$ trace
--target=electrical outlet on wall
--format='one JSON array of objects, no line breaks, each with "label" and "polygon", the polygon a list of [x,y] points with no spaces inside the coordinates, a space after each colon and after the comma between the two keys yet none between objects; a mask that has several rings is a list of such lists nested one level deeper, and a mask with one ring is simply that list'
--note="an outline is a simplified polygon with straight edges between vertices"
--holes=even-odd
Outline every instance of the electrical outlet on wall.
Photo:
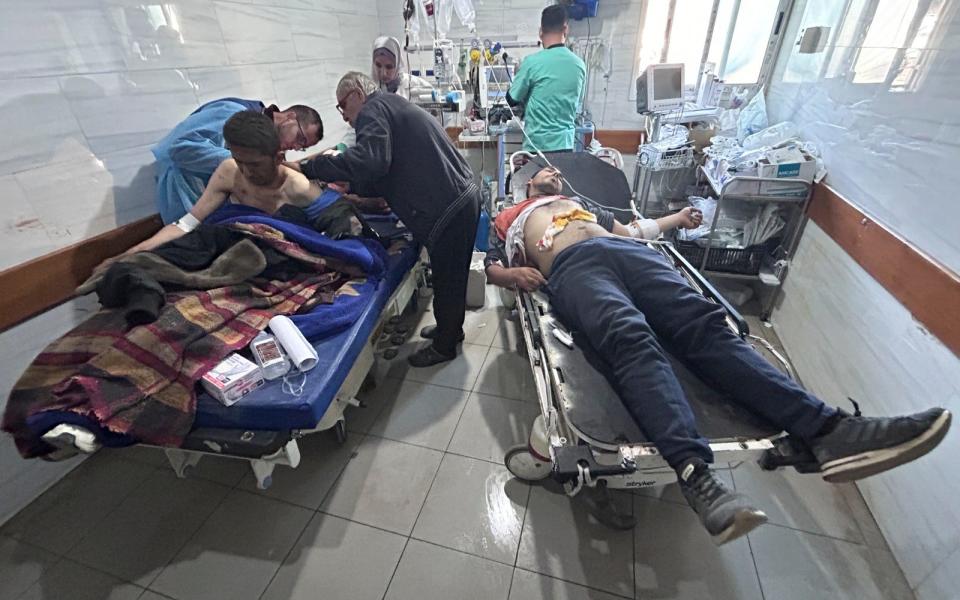
[{"label": "electrical outlet on wall", "polygon": [[797,42],[798,52],[802,54],[811,54],[818,53],[823,51],[829,38],[831,28],[824,26],[807,27],[801,31],[800,36]]}]

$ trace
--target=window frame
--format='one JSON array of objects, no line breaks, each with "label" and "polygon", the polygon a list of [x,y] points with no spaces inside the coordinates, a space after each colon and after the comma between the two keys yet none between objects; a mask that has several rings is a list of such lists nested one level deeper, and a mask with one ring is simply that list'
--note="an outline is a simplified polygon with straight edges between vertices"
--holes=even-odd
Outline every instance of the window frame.
[{"label": "window frame", "polygon": [[[784,33],[795,4],[795,0],[778,0],[778,4],[764,51],[764,57],[756,81],[749,83],[731,83],[735,85],[765,87],[774,69],[783,41]],[[700,75],[709,55],[716,29],[719,10],[721,0],[712,0],[710,11],[710,18],[704,38],[699,66],[696,73],[686,75],[695,78],[694,85],[695,93],[699,85]],[[742,0],[732,0],[731,20],[727,29],[722,48],[721,57],[716,69],[716,76],[722,80],[740,11]],[[663,44],[660,54],[660,63],[666,62],[670,47],[671,36],[677,0],[669,0],[667,15],[663,35]],[[641,42],[639,38],[643,30],[648,11],[643,9],[638,29],[638,42],[634,54],[635,63],[639,63]],[[636,77],[640,74],[639,64],[637,64]]]}]

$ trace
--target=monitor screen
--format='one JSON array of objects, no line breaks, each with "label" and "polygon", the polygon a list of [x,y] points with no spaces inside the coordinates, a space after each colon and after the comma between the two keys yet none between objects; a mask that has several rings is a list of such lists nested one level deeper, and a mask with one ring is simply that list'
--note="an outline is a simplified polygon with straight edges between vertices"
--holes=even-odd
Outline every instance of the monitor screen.
[{"label": "monitor screen", "polygon": [[503,103],[508,90],[512,82],[514,71],[513,66],[497,65],[482,67],[481,73],[480,98],[481,106],[486,107]]},{"label": "monitor screen", "polygon": [[512,70],[505,66],[491,66],[486,69],[486,75],[488,83],[493,83],[503,85],[509,84],[512,79]]},{"label": "monitor screen", "polygon": [[683,95],[682,67],[678,66],[677,67],[653,68],[653,100],[662,100],[681,99]]}]

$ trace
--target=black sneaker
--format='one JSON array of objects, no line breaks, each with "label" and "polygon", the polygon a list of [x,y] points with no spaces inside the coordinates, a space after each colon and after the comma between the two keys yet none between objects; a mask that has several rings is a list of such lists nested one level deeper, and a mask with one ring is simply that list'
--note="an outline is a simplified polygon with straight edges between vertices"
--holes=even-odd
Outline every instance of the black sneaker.
[{"label": "black sneaker", "polygon": [[861,417],[858,409],[854,415],[843,413],[829,431],[810,440],[808,444],[820,465],[823,480],[834,483],[854,481],[885,471],[923,456],[937,446],[947,433],[951,420],[951,413],[943,408],[934,408],[923,412],[897,417]]},{"label": "black sneaker", "polygon": [[450,361],[456,358],[456,353],[448,356],[437,351],[432,344],[419,349],[408,357],[407,360],[410,365],[416,368],[423,368]]},{"label": "black sneaker", "polygon": [[[436,325],[429,325],[422,328],[420,332],[420,336],[425,339],[434,339],[436,335]],[[458,338],[458,342],[462,342],[465,338],[465,335],[462,330]]]},{"label": "black sneaker", "polygon": [[700,518],[701,522],[718,546],[742,536],[768,521],[766,514],[752,505],[746,496],[729,490],[723,481],[701,459],[692,459],[678,470],[678,478],[681,490],[690,505]]}]

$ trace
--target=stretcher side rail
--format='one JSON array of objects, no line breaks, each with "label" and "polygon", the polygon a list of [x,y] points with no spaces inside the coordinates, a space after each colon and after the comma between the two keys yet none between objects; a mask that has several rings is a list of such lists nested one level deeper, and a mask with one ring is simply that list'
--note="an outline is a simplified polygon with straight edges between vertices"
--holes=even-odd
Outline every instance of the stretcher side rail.
[{"label": "stretcher side rail", "polygon": [[689,263],[670,242],[658,242],[657,246],[661,253],[669,257],[688,279],[693,284],[707,297],[722,306],[736,326],[738,335],[743,338],[750,334],[749,326],[746,320],[740,313],[707,279],[703,274]]},{"label": "stretcher side rail", "polygon": [[517,292],[517,306],[526,308],[519,311],[522,336],[533,375],[541,412],[542,423],[550,435],[549,445],[551,453],[554,447],[558,447],[567,442],[561,435],[561,425],[558,412],[554,400],[547,360],[532,299],[529,295],[523,292]]},{"label": "stretcher side rail", "polygon": [[[621,446],[617,452],[599,452],[590,444],[568,445],[556,448],[552,476],[557,482],[573,486],[581,484],[580,479],[586,476],[591,480],[582,484],[591,487],[599,481],[611,489],[633,489],[664,486],[676,482],[676,473],[662,458],[651,443]],[[717,464],[728,463],[734,466],[749,460],[762,460],[777,447],[777,440],[763,439],[730,441],[711,441],[710,446]],[[772,470],[786,466],[777,464],[768,470]]]}]

